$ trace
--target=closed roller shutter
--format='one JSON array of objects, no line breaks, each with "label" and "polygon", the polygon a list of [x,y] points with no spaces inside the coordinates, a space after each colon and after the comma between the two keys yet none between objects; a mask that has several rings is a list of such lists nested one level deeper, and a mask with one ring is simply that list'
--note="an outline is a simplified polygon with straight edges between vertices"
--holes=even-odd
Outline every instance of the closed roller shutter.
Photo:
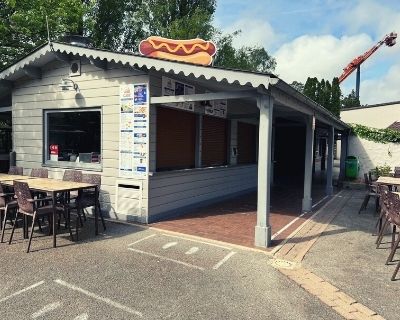
[{"label": "closed roller shutter", "polygon": [[195,151],[196,129],[196,114],[167,108],[157,107],[157,127],[156,156],[157,171],[176,170],[178,169],[195,168]]},{"label": "closed roller shutter", "polygon": [[237,146],[238,150],[237,163],[240,164],[247,164],[256,163],[256,155],[257,133],[257,127],[251,124],[240,122],[238,122],[237,139]]},{"label": "closed roller shutter", "polygon": [[227,163],[227,120],[219,118],[207,116],[204,116],[202,126],[202,166],[204,167],[226,165]]}]

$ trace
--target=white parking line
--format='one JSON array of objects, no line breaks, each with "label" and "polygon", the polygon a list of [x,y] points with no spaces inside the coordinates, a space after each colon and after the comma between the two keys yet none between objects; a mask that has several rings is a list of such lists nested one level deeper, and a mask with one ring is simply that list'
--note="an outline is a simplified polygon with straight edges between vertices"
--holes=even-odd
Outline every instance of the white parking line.
[{"label": "white parking line", "polygon": [[156,234],[152,234],[152,235],[147,236],[136,241],[128,245],[129,246],[131,246],[138,243],[153,237],[157,235]]},{"label": "white parking line", "polygon": [[164,236],[175,238],[181,239],[183,240],[195,242],[217,247],[228,250],[232,250],[231,248],[224,246],[216,244],[203,241],[192,239],[184,237],[174,235],[166,234],[161,234]]},{"label": "white parking line", "polygon": [[303,213],[297,217],[293,220],[278,231],[274,234],[272,235],[271,240],[273,240],[284,231],[290,227],[292,225],[306,214],[307,213]]},{"label": "white parking line", "polygon": [[47,313],[57,309],[58,308],[63,304],[60,302],[55,302],[50,304],[49,304],[45,306],[40,310],[32,314],[31,317],[32,319],[36,319],[46,314]]},{"label": "white parking line", "polygon": [[80,315],[78,315],[78,316],[73,319],[75,320],[88,320],[89,318],[88,314],[84,313]]},{"label": "white parking line", "polygon": [[60,285],[61,285],[75,291],[79,292],[97,300],[98,300],[107,304],[131,314],[141,317],[144,315],[140,312],[132,309],[119,303],[112,300],[111,299],[99,296],[84,289],[78,287],[72,284],[70,284],[60,279],[58,279],[53,281]]},{"label": "white parking line", "polygon": [[227,261],[235,254],[237,253],[233,251],[231,251],[231,252],[227,254],[224,258],[215,265],[213,267],[214,270],[216,270],[220,267]]},{"label": "white parking line", "polygon": [[195,253],[200,250],[199,249],[198,247],[193,247],[191,248],[186,252],[185,253],[186,255],[190,255]]},{"label": "white parking line", "polygon": [[128,250],[147,255],[158,258],[164,260],[173,262],[179,264],[189,267],[204,271],[204,268],[181,261],[169,258],[151,253],[145,251],[139,250],[132,248],[128,248]]},{"label": "white parking line", "polygon": [[179,243],[177,242],[170,242],[161,247],[164,249],[167,249],[177,245]]},{"label": "white parking line", "polygon": [[45,282],[46,281],[41,281],[35,284],[25,288],[10,295],[1,299],[0,298],[0,303],[4,302],[8,300],[25,292],[35,288],[39,286],[44,284]]}]

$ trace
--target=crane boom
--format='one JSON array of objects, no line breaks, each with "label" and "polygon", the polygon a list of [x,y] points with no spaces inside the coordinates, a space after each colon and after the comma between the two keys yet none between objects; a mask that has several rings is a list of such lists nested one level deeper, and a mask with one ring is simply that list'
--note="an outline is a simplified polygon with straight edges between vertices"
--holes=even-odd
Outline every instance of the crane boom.
[{"label": "crane boom", "polygon": [[387,35],[375,45],[370,49],[363,54],[354,59],[343,69],[343,73],[340,75],[339,79],[339,83],[343,82],[348,76],[358,68],[365,61],[374,53],[384,44],[385,44],[390,47],[395,45],[396,43],[397,33],[393,32],[391,32],[391,33]]}]

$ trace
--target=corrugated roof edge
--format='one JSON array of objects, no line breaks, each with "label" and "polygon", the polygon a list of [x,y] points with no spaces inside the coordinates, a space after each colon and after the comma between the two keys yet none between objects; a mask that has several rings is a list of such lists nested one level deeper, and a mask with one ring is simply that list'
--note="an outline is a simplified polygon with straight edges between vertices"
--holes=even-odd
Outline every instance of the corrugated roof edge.
[{"label": "corrugated roof edge", "polygon": [[[232,84],[237,83],[241,85],[250,85],[256,88],[263,85],[267,90],[270,84],[279,86],[286,91],[291,92],[299,100],[306,104],[310,105],[323,114],[334,120],[339,124],[346,129],[350,128],[347,124],[343,122],[322,106],[317,103],[298,91],[290,85],[272,73],[266,73],[236,69],[211,66],[204,66],[182,62],[150,57],[146,57],[136,53],[128,52],[119,52],[103,49],[82,47],[60,42],[51,42],[55,51],[62,52],[85,56],[88,58],[99,59],[104,59],[118,63],[127,64],[140,67],[149,67],[144,61],[152,61],[153,65],[149,68],[158,71],[163,71],[170,73],[178,74],[182,73],[186,76],[192,75],[197,78],[212,79],[219,81],[225,81]],[[50,45],[46,43],[35,49],[27,55],[21,58],[0,72],[0,79],[4,78],[19,70],[28,64],[33,62],[36,58],[27,61],[17,69],[16,65],[47,46],[49,48],[44,53],[51,51]],[[219,72],[214,75],[209,75],[208,78],[200,71],[206,69],[216,71],[225,71],[225,72],[245,75],[254,75],[255,79],[251,82],[247,77],[244,79],[235,79],[230,81]],[[189,70],[182,70],[177,72],[171,67],[169,69],[162,63],[174,66],[180,66],[183,68],[192,68]],[[139,60],[133,63],[124,59],[124,57],[135,57]],[[92,52],[101,52],[105,55],[113,55],[112,57],[100,56],[98,55],[94,56]],[[115,55],[120,56],[117,60]]]}]

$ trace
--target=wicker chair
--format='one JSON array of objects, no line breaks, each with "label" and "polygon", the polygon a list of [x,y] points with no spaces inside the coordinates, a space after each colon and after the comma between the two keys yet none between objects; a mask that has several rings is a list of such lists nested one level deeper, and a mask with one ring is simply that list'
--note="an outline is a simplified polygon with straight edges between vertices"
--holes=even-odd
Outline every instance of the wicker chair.
[{"label": "wicker chair", "polygon": [[[15,229],[17,220],[20,214],[32,217],[32,224],[29,239],[27,250],[27,253],[29,253],[35,224],[38,218],[47,216],[50,223],[51,220],[53,209],[52,205],[37,207],[36,203],[44,199],[32,199],[31,192],[27,183],[20,181],[14,181],[14,186],[15,196],[17,197],[18,207],[19,207],[16,215],[9,242],[11,244]],[[71,238],[73,238],[72,233],[70,227],[69,229]],[[50,201],[52,198],[46,198],[45,201]],[[56,208],[58,211],[62,211],[62,208]],[[53,232],[57,232],[54,229]],[[50,226],[49,229],[50,232]]]},{"label": "wicker chair", "polygon": [[10,166],[8,174],[15,175],[23,175],[23,168],[21,167],[14,166]]},{"label": "wicker chair", "polygon": [[376,185],[371,182],[367,173],[365,173],[364,176],[365,185],[367,190],[365,196],[358,213],[359,213],[360,215],[361,211],[366,210],[369,200],[372,196],[375,200],[376,204],[376,211],[378,211],[379,203],[379,193],[377,192]]},{"label": "wicker chair", "polygon": [[63,176],[63,181],[69,181],[78,182],[82,182],[82,171],[72,170],[65,170]]},{"label": "wicker chair", "polygon": [[[400,232],[398,235],[396,240],[396,229],[400,229],[400,199],[399,195],[394,193],[390,193],[389,202],[389,206],[387,222],[391,224],[392,228],[392,237],[391,250],[389,255],[386,261],[386,265],[393,261],[394,256],[400,243]],[[391,278],[392,282],[394,280],[400,268],[400,261],[399,261]]]},{"label": "wicker chair", "polygon": [[44,178],[48,178],[48,169],[44,168],[33,168],[31,171],[30,175],[31,177]]},{"label": "wicker chair", "polygon": [[[103,215],[101,209],[99,198],[99,192],[97,199],[95,196],[95,192],[91,190],[84,190],[77,199],[76,202],[78,211],[84,212],[84,209],[89,207],[96,206],[98,210],[102,223],[104,231],[106,227]],[[97,185],[99,189],[101,185],[101,175],[97,174],[83,174],[82,178],[82,182]]]},{"label": "wicker chair", "polygon": [[400,176],[400,167],[395,167],[394,170],[394,176],[395,178],[399,178]]},{"label": "wicker chair", "polygon": [[12,224],[12,219],[10,216],[11,212],[16,210],[18,206],[17,207],[17,202],[13,200],[12,195],[13,197],[13,193],[5,193],[0,183],[0,216],[1,238],[1,243],[3,243],[4,237],[5,228],[7,220],[8,219]]}]

